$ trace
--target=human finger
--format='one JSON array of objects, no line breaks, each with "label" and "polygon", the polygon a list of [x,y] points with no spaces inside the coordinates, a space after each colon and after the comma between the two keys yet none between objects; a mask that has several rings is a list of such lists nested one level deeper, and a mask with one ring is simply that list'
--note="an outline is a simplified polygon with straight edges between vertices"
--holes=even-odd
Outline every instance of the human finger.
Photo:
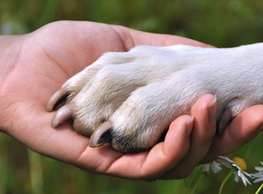
[{"label": "human finger", "polygon": [[222,136],[216,137],[215,138],[209,151],[207,156],[203,162],[209,162],[219,155],[225,155],[229,154],[233,152],[246,143],[253,140],[263,128],[263,105],[255,105],[257,106],[250,107],[244,110],[243,112],[236,116],[236,117],[225,130]]},{"label": "human finger", "polygon": [[212,141],[215,134],[216,128],[216,121],[215,117],[216,113],[216,97],[212,95],[208,94],[199,98],[196,103],[192,106],[191,114],[194,118],[194,124],[193,129],[191,135],[191,142],[190,146],[189,151],[184,159],[168,173],[161,178],[168,179],[176,179],[183,178],[190,174],[193,169],[197,166],[206,155],[210,147]]},{"label": "human finger", "polygon": [[107,168],[105,173],[117,176],[135,179],[140,179],[149,180],[156,179],[160,177],[183,159],[189,148],[190,142],[189,136],[191,132],[193,123],[192,117],[185,115],[175,120],[168,131],[164,141],[159,143],[153,147],[150,151],[134,154],[126,154],[122,156],[116,160]]}]

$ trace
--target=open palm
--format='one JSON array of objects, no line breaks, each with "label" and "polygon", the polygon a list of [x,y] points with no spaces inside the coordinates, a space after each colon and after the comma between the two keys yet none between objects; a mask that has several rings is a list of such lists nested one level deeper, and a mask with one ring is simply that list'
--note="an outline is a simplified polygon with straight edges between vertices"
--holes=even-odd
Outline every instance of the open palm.
[{"label": "open palm", "polygon": [[[89,171],[130,178],[150,179],[155,178],[179,178],[187,175],[207,154],[214,136],[215,128],[215,119],[208,121],[208,114],[215,112],[215,106],[208,110],[209,103],[213,100],[213,95],[207,95],[201,98],[193,108],[192,114],[196,119],[191,122],[191,116],[185,115],[177,119],[172,124],[164,142],[157,144],[151,151],[135,154],[123,154],[115,151],[106,145],[96,149],[88,147],[89,139],[73,132],[70,121],[55,129],[50,127],[50,123],[54,113],[45,112],[45,106],[50,96],[69,78],[97,59],[103,53],[109,51],[126,51],[138,44],[167,45],[183,43],[199,46],[207,46],[201,43],[180,37],[149,34],[122,27],[88,22],[57,22],[48,25],[32,33],[20,36],[2,37],[0,41],[5,41],[0,50],[4,52],[1,59],[0,84],[1,89],[0,94],[1,99],[0,106],[1,113],[0,128],[26,145],[33,150],[53,158],[67,162]],[[196,152],[198,141],[202,142],[203,151]],[[189,157],[197,159],[189,161]],[[218,149],[216,144],[213,149]],[[191,136],[192,142],[188,137]],[[216,143],[220,145],[220,141]]]}]

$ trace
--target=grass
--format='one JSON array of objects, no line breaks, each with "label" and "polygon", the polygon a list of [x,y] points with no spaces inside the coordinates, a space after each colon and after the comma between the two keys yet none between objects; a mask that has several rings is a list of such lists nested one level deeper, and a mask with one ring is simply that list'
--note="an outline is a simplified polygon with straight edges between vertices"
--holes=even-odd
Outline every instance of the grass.
[{"label": "grass", "polygon": [[[227,175],[228,171],[223,171],[216,175],[212,174],[208,175],[204,175],[200,169],[196,169],[191,176],[184,180],[162,181],[150,182],[127,180],[106,176],[87,173],[75,167],[40,155],[31,151],[12,138],[6,135],[1,135],[0,178],[0,193],[14,193],[25,194],[29,193],[36,194],[48,193],[53,194],[57,193],[70,194],[74,193],[121,194],[125,191],[126,194],[145,193],[157,194],[162,193],[216,193]],[[258,146],[262,146],[262,141],[263,135],[261,135],[255,141],[239,150],[235,155],[242,155],[247,161],[249,167],[248,171],[253,171],[254,166],[259,164],[259,161],[263,159],[260,151],[256,152],[255,151]],[[232,178],[225,183],[224,193],[255,193],[261,183],[246,187],[241,183],[236,183]],[[251,154],[251,148],[257,154]]]}]

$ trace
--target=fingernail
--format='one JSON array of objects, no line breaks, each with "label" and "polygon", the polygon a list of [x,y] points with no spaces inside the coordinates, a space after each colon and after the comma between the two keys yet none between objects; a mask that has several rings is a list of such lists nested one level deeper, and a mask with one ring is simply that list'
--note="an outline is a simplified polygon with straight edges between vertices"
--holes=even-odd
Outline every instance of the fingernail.
[{"label": "fingernail", "polygon": [[188,135],[190,136],[193,126],[194,117],[192,116],[190,116],[186,121],[185,126],[186,124],[186,128],[188,129]]},{"label": "fingernail", "polygon": [[194,117],[192,116],[190,116],[186,121],[186,125],[188,126],[193,124]]},{"label": "fingernail", "polygon": [[210,103],[208,107],[208,116],[209,122],[215,122],[216,116],[216,105],[217,99],[216,94]]},{"label": "fingernail", "polygon": [[216,103],[217,102],[217,98],[215,94],[214,97],[212,101],[210,102],[209,107],[213,107]]}]

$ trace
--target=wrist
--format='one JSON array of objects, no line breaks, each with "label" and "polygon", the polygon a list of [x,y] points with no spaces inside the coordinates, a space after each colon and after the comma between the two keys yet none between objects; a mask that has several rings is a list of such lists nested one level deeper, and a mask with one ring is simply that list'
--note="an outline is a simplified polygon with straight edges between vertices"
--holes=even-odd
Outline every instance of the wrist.
[{"label": "wrist", "polygon": [[8,74],[14,67],[18,62],[20,53],[22,48],[22,36],[0,36],[0,89],[5,78]]},{"label": "wrist", "polygon": [[8,77],[12,71],[19,62],[19,58],[22,46],[22,36],[0,36],[0,96],[1,100],[0,107],[0,112],[2,116],[0,120],[0,132],[6,132],[6,128],[5,127],[6,119],[4,118],[8,118],[6,110],[9,105],[6,101],[8,99],[8,95],[6,91],[5,92],[5,87],[9,87],[8,86],[4,86],[8,79]]}]

